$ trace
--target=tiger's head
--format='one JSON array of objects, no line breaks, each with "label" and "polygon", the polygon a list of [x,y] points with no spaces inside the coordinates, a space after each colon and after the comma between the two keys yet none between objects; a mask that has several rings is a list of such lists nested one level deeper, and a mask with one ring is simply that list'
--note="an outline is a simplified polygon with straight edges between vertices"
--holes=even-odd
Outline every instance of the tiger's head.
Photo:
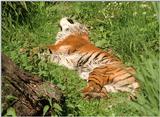
[{"label": "tiger's head", "polygon": [[71,19],[72,18],[65,17],[61,19],[59,24],[60,28],[60,30],[57,34],[56,39],[56,43],[54,44],[56,44],[60,41],[71,35],[79,35],[83,37],[84,39],[88,40],[88,30],[86,26],[82,24],[80,24],[80,23],[76,21]]}]

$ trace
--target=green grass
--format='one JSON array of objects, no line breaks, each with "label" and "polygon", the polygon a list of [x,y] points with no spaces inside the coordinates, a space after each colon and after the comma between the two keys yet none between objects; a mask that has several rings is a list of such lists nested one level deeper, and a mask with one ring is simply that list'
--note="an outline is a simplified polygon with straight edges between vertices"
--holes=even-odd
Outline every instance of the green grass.
[{"label": "green grass", "polygon": [[[122,116],[149,115],[158,115],[158,106],[157,100],[160,101],[154,96],[158,96],[159,92],[159,83],[154,81],[159,80],[159,65],[154,62],[158,62],[159,50],[159,28],[155,8],[151,2],[59,2],[55,4],[51,3],[37,2],[28,3],[26,5],[22,4],[23,10],[27,7],[26,14],[19,15],[21,17],[8,17],[8,13],[10,13],[14,16],[16,10],[11,10],[10,12],[7,10],[2,11],[2,52],[3,52],[12,58],[17,65],[26,70],[58,85],[63,91],[66,97],[66,101],[67,107],[58,115],[93,115]],[[65,16],[72,17],[80,22],[85,24],[90,27],[90,39],[97,46],[105,50],[111,48],[114,52],[125,64],[133,66],[137,68],[138,73],[137,77],[140,81],[142,85],[142,93],[139,97],[137,102],[128,101],[128,94],[125,93],[109,94],[109,99],[93,100],[88,101],[83,99],[80,91],[86,84],[86,82],[79,78],[77,73],[61,66],[44,62],[36,58],[30,60],[28,56],[29,52],[23,53],[18,52],[20,48],[26,48],[30,50],[35,47],[51,44],[55,42],[55,37],[58,30],[58,24],[60,19]],[[147,105],[144,107],[135,105],[143,101],[142,105]],[[149,92],[150,86],[155,93],[152,96],[152,90]],[[150,107],[154,107],[154,111],[150,112]],[[149,63],[145,61],[147,60],[154,61]],[[10,6],[3,6],[7,9]],[[25,17],[25,20],[21,16]],[[156,87],[153,83],[156,83]],[[149,98],[145,98],[146,95]]]}]

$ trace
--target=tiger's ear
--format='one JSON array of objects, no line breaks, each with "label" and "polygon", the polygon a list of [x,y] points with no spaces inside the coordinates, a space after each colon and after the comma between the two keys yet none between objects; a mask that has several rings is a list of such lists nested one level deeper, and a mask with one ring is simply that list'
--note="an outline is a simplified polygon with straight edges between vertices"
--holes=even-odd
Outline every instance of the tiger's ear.
[{"label": "tiger's ear", "polygon": [[83,32],[81,35],[83,39],[87,40],[88,42],[89,40],[89,36],[87,32]]},{"label": "tiger's ear", "polygon": [[51,54],[52,53],[53,53],[55,48],[54,45],[49,45],[47,46]]}]

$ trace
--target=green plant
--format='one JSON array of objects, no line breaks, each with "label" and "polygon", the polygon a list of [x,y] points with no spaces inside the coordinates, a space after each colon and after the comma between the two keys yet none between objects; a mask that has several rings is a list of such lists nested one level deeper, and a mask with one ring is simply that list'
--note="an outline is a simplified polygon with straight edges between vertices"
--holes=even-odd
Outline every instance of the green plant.
[{"label": "green plant", "polygon": [[6,114],[3,116],[9,116],[16,117],[16,112],[14,108],[13,107],[9,107],[11,108],[8,108]]},{"label": "green plant", "polygon": [[144,53],[146,53],[145,55],[138,57],[140,58],[136,57],[135,56],[135,60],[137,68],[137,79],[138,79],[140,83],[141,91],[137,98],[137,99],[134,103],[134,104],[132,103],[135,107],[138,110],[143,114],[141,115],[150,116],[160,116],[159,108],[159,96],[160,90],[159,83],[160,81],[159,76],[160,76],[159,72],[160,70],[159,65],[160,67],[159,59],[159,55],[155,55],[152,51],[152,53],[148,51],[147,51]]},{"label": "green plant", "polygon": [[43,109],[43,116],[46,114],[49,109],[49,105],[45,105]]}]

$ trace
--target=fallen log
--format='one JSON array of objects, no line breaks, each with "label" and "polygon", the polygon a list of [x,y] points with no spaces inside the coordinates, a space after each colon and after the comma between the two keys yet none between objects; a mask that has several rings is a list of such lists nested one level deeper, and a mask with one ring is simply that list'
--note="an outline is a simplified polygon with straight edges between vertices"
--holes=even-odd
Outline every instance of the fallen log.
[{"label": "fallen log", "polygon": [[[1,115],[4,115],[9,107],[13,107],[15,109],[17,117],[18,116],[32,116],[34,115],[39,116],[43,114],[43,109],[45,105],[50,105],[49,100],[51,100],[53,104],[54,103],[61,105],[64,103],[64,99],[62,91],[55,85],[47,81],[43,81],[42,79],[37,76],[31,74],[19,68],[12,60],[2,53],[1,57],[2,59],[2,85],[2,110],[3,110]],[[47,110],[47,115],[50,115],[53,108],[50,107],[48,111]],[[8,96],[13,97],[15,98],[11,100],[8,100]]]}]

